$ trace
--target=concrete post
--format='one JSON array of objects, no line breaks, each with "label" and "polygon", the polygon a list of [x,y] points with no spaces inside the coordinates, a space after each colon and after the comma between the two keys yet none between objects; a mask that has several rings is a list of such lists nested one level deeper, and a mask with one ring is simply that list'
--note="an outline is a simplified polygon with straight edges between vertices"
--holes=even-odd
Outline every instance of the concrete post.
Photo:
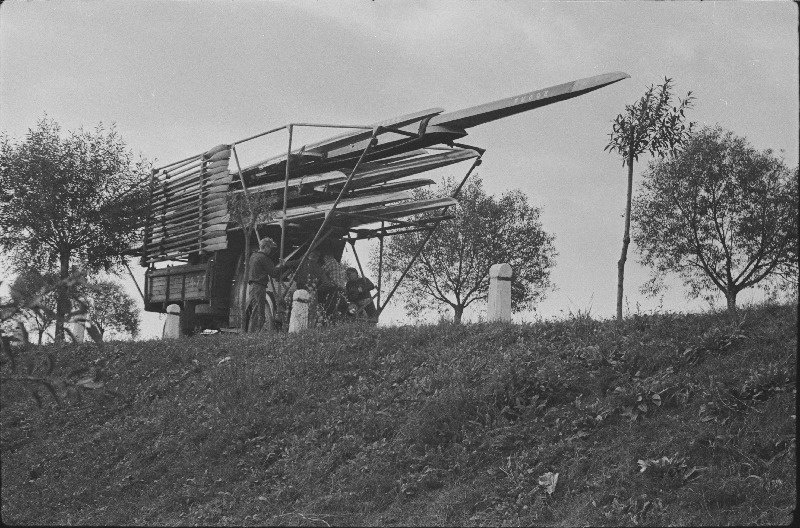
[{"label": "concrete post", "polygon": [[289,329],[289,333],[296,333],[306,329],[308,325],[309,297],[309,292],[304,289],[297,289],[293,295],[293,301],[290,319]]},{"label": "concrete post", "polygon": [[12,332],[12,336],[16,338],[18,345],[22,345],[28,343],[28,334],[26,329],[24,325],[20,320],[15,320]]},{"label": "concrete post", "polygon": [[70,330],[74,339],[74,343],[83,343],[85,340],[85,327],[82,321],[73,321],[70,325]]},{"label": "concrete post", "polygon": [[487,321],[511,321],[511,285],[512,269],[510,265],[506,263],[492,265],[489,272],[490,279],[487,307]]},{"label": "concrete post", "polygon": [[180,315],[181,309],[179,305],[175,304],[172,304],[167,307],[167,315],[162,335],[162,339],[179,338],[181,334],[180,329]]}]

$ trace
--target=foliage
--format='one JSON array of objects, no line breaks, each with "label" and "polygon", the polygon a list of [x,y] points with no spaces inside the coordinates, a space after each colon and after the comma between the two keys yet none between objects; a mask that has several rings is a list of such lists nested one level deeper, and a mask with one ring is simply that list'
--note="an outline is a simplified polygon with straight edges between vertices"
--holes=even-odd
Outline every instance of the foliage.
[{"label": "foliage", "polygon": [[[104,384],[101,380],[102,372],[99,368],[76,368],[62,375],[55,375],[56,357],[53,351],[36,356],[30,353],[28,340],[25,332],[12,331],[21,324],[21,319],[30,314],[38,320],[53,320],[55,316],[52,306],[48,306],[47,300],[58,289],[62,287],[68,291],[75,291],[85,284],[85,278],[80,274],[72,275],[65,280],[48,283],[39,280],[39,288],[34,288],[32,284],[38,280],[32,272],[27,275],[30,280],[17,281],[19,288],[11,288],[12,300],[0,303],[0,368],[4,369],[0,379],[5,386],[22,385],[40,409],[44,404],[39,391],[45,389],[59,406],[64,398],[72,396],[80,400],[82,392],[103,388]],[[83,321],[87,310],[86,304],[76,299],[77,308],[67,315],[71,320]],[[90,335],[98,344],[103,340],[99,331],[89,323],[87,328]]]},{"label": "foliage", "polygon": [[624,271],[630,235],[633,165],[640,155],[646,152],[662,158],[668,154],[675,155],[690,134],[693,127],[691,122],[686,127],[684,111],[693,105],[693,98],[690,90],[685,99],[678,99],[677,105],[673,107],[672,80],[666,77],[664,83],[656,87],[651,85],[640,99],[632,105],[626,105],[625,112],[618,115],[614,120],[609,142],[604,150],[611,152],[617,151],[623,157],[623,166],[628,165],[628,175],[624,234],[621,254],[618,267],[617,320],[621,322],[624,285]]},{"label": "foliage", "polygon": [[78,290],[77,295],[83,298],[87,305],[86,318],[98,331],[102,340],[108,330],[128,334],[134,338],[139,334],[139,310],[134,299],[128,294],[118,282],[112,280],[96,279],[90,279],[86,287]]},{"label": "foliage", "polygon": [[[56,290],[54,286],[59,280],[55,273],[48,273],[42,274],[34,269],[27,269],[18,275],[10,289],[13,301],[23,307],[20,316],[20,321],[30,321],[35,328],[38,338],[37,343],[41,345],[46,331],[51,326],[55,319],[56,303]],[[40,292],[46,292],[39,299],[38,304],[30,307],[26,306],[25,299],[31,299]],[[39,305],[47,309],[38,309]]]},{"label": "foliage", "polygon": [[[60,358],[53,375],[61,376],[74,366],[96,361],[109,372],[103,388],[66,413],[46,401],[41,411],[3,384],[0,411],[0,455],[3,464],[2,515],[7,524],[166,525],[547,525],[586,526],[653,525],[787,525],[796,506],[796,306],[762,306],[732,317],[728,314],[633,316],[620,324],[583,318],[528,324],[431,325],[388,328],[341,326],[294,335],[227,335],[107,345],[68,345],[57,349]],[[629,395],[659,393],[662,402],[631,422],[616,386]],[[715,351],[694,364],[683,363],[682,350],[699,344]],[[132,396],[127,399],[101,397],[108,389]]]},{"label": "foliage", "polygon": [[[4,133],[0,139],[0,249],[12,255],[20,269],[32,264],[39,269],[57,269],[61,280],[67,279],[71,264],[78,264],[94,270],[119,264],[140,238],[141,216],[145,209],[147,162],[142,159],[135,161],[132,154],[113,126],[107,130],[101,124],[91,131],[81,129],[64,134],[56,122],[45,115],[22,141],[13,141]],[[69,309],[68,292],[62,287],[57,291],[56,340],[63,339],[64,316]]]},{"label": "foliage", "polygon": [[[445,305],[454,309],[454,321],[460,322],[464,309],[473,303],[485,300],[488,294],[490,266],[500,263],[507,263],[513,268],[512,293],[512,310],[519,311],[533,306],[543,298],[550,285],[549,276],[556,254],[553,244],[554,237],[543,230],[540,220],[540,210],[530,205],[525,195],[519,190],[510,191],[497,198],[486,194],[480,178],[475,178],[460,191],[457,207],[448,212],[456,217],[441,223],[426,244],[417,261],[406,276],[400,288],[405,294],[405,308],[412,315],[438,305]],[[398,278],[426,236],[426,232],[409,232],[388,237],[385,242],[383,263],[388,283]],[[450,196],[455,186],[453,180],[445,180],[440,187],[438,196]],[[434,198],[432,191],[423,189],[416,192],[416,199]],[[440,215],[437,210],[417,216],[417,220],[426,220]],[[372,265],[377,268],[378,260],[373,254]]]},{"label": "foliage", "polygon": [[634,237],[644,264],[653,268],[653,277],[647,287],[656,294],[663,285],[662,278],[667,273],[677,273],[689,289],[689,295],[695,297],[707,291],[719,290],[725,295],[729,310],[736,310],[736,295],[744,289],[759,285],[766,286],[771,277],[798,278],[798,184],[797,169],[791,172],[771,150],[759,151],[750,146],[746,140],[718,127],[706,127],[693,135],[682,152],[673,158],[652,163],[643,180],[641,193],[634,203],[636,223]]}]

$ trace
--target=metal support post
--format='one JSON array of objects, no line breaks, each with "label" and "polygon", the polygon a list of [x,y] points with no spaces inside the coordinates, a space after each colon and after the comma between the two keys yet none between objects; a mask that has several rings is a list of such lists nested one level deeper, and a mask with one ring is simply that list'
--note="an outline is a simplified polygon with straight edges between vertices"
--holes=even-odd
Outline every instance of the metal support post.
[{"label": "metal support post", "polygon": [[[377,306],[380,306],[380,299],[382,283],[382,266],[384,251],[384,236],[382,233],[379,237],[379,254],[378,275],[377,296],[377,300],[376,302]],[[382,231],[385,230],[385,222],[381,222],[381,227]]]},{"label": "metal support post", "polygon": [[325,230],[333,217],[337,206],[348,189],[353,178],[375,139],[383,128],[379,126],[374,128],[369,142],[362,153],[332,206],[326,214],[322,224],[312,240],[307,251],[301,259],[297,267],[291,277],[289,283],[293,280],[297,272],[305,262],[310,252],[314,250],[319,240],[321,235]]},{"label": "metal support post", "polygon": [[[442,221],[440,220],[433,225],[428,233],[404,270],[384,302],[383,306],[378,305],[378,313],[382,312],[406,275],[415,262],[417,258],[421,253],[426,244]],[[451,195],[452,198],[456,198],[466,181],[473,171],[481,162],[482,151],[475,160],[463,179]]]},{"label": "metal support post", "polygon": [[351,245],[356,262],[360,271],[362,278],[364,275],[364,271],[360,262],[360,260],[355,249],[355,241],[351,241]]}]

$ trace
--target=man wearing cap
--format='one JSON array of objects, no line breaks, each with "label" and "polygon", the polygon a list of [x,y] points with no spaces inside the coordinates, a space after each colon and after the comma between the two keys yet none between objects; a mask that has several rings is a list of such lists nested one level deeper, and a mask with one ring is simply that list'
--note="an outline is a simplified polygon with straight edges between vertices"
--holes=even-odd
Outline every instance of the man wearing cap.
[{"label": "man wearing cap", "polygon": [[245,330],[249,333],[255,333],[264,331],[265,325],[269,325],[268,330],[272,329],[272,318],[265,319],[266,305],[266,291],[270,278],[279,278],[282,264],[276,266],[269,257],[277,246],[273,239],[267,237],[262,239],[259,244],[259,250],[252,254],[249,261],[249,277],[247,295],[247,306],[245,318]]}]

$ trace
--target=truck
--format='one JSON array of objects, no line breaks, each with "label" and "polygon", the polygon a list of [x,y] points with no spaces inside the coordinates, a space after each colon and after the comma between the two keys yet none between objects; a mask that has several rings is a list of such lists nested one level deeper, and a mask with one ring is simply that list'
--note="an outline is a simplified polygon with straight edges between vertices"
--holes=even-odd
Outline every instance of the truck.
[{"label": "truck", "polygon": [[[169,305],[179,305],[181,334],[189,335],[205,329],[235,332],[244,327],[239,308],[246,290],[245,261],[263,236],[279,242],[278,258],[288,263],[288,272],[269,286],[266,318],[285,322],[288,295],[294,288],[294,272],[306,262],[312,249],[322,249],[340,261],[346,245],[350,244],[360,268],[355,242],[378,238],[381,262],[384,237],[411,231],[423,231],[427,234],[405,269],[410,269],[438,224],[452,217],[447,212],[457,204],[457,193],[481,161],[484,149],[461,142],[469,128],[591,92],[630,77],[621,71],[581,79],[449,113],[437,107],[363,126],[291,123],[227,144],[221,144],[206,151],[151,171],[140,263],[146,268],[144,289],[145,311],[165,313]],[[429,199],[416,199],[413,190],[434,183],[432,179],[410,177],[460,162],[469,166],[454,195]],[[240,166],[237,145],[283,131],[289,132],[286,153],[244,167]],[[301,127],[340,128],[348,130],[325,140],[300,146],[292,145],[293,132]],[[379,268],[377,286],[378,314],[384,309],[406,274],[402,273],[381,304],[382,272]],[[233,212],[236,204],[246,204],[253,227]]]}]

